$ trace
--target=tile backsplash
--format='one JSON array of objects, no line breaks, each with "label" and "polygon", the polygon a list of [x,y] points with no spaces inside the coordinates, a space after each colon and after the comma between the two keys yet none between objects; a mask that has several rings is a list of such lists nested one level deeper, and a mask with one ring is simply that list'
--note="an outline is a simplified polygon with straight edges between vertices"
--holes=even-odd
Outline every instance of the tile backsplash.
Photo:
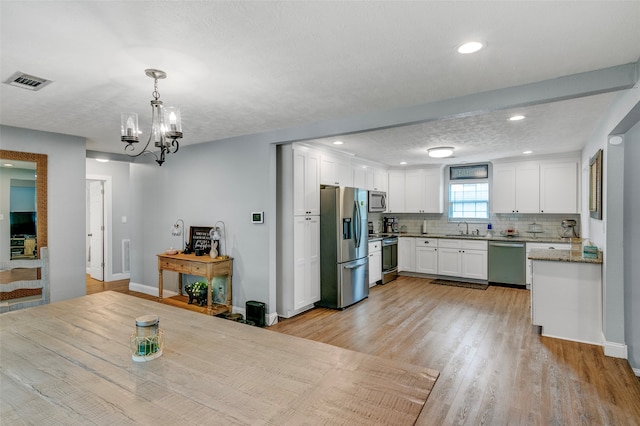
[{"label": "tile backsplash", "polygon": [[[491,214],[489,221],[477,222],[469,222],[469,232],[479,230],[481,235],[486,235],[488,222],[492,224],[493,234],[498,235],[509,227],[514,227],[522,236],[535,236],[527,232],[530,228],[530,224],[534,223],[539,224],[542,231],[537,237],[562,237],[564,229],[560,226],[563,219],[573,219],[577,221],[576,232],[580,235],[580,214]],[[382,225],[383,217],[388,216],[398,217],[400,232],[420,233],[423,221],[427,220],[427,232],[433,234],[456,234],[465,229],[464,225],[458,225],[459,221],[449,221],[446,214],[429,214],[407,213],[390,214],[376,213],[369,213],[369,221],[373,223],[374,231],[382,231]]]}]

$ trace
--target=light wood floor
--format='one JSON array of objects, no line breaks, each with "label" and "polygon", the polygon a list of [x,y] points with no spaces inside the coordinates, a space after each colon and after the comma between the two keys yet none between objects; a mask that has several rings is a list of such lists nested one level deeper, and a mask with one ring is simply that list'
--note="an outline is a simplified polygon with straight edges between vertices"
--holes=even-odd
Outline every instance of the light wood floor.
[{"label": "light wood floor", "polygon": [[530,325],[528,290],[491,286],[486,291],[434,285],[425,279],[401,277],[387,285],[374,287],[368,299],[342,311],[317,308],[290,319],[283,320],[269,329],[354,350],[436,369],[440,375],[417,424],[424,425],[458,424],[485,425],[640,425],[640,384],[626,360],[604,357],[602,347],[542,337],[538,328]]},{"label": "light wood floor", "polygon": [[[436,285],[425,279],[401,277],[387,285],[373,287],[369,298],[343,311],[317,308],[290,319],[284,319],[268,329],[349,349],[424,366],[440,371],[440,375],[417,424],[421,425],[478,424],[497,425],[640,425],[640,383],[625,360],[605,357],[601,347],[539,336],[539,328],[530,325],[529,292],[525,290],[491,286],[486,291]],[[152,300],[158,298],[128,290],[128,282],[101,283],[87,278],[87,293],[113,290]]]}]

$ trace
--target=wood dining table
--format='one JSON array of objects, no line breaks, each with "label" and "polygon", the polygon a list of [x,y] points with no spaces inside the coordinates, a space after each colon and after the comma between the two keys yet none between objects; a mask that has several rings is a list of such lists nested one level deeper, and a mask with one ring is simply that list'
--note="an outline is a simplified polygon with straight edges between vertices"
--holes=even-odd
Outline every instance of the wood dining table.
[{"label": "wood dining table", "polygon": [[[240,425],[369,424],[410,425],[416,421],[438,376],[438,372],[425,367],[394,361],[203,314],[112,291],[108,291],[0,315],[0,424],[119,424],[181,425],[210,424]],[[165,338],[162,356],[145,362],[133,362],[129,337],[136,332],[135,319],[143,315],[157,315]]]}]

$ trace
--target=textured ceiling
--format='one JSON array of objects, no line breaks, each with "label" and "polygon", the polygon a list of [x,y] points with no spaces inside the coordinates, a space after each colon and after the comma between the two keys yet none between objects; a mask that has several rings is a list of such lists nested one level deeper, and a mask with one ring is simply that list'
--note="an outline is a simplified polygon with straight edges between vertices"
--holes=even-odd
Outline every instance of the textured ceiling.
[{"label": "textured ceiling", "polygon": [[[120,112],[138,112],[142,130],[148,129],[153,81],[144,75],[145,68],[160,68],[169,75],[158,84],[164,105],[181,107],[185,145],[262,133],[433,102],[635,62],[640,56],[640,1],[578,1],[530,2],[524,1],[304,2],[138,1],[0,1],[1,81],[18,70],[54,81],[38,93],[0,84],[0,124],[86,137],[88,150],[122,153],[119,137]],[[456,146],[456,160],[464,161],[514,155],[534,146],[548,153],[580,149],[613,96],[607,94],[529,107],[522,111],[531,118],[519,123],[505,122],[504,111],[414,125],[372,133],[344,136],[345,150],[391,165],[424,157],[424,148],[445,142]],[[488,46],[478,54],[462,56],[454,52],[457,45],[470,39],[482,39]]]}]

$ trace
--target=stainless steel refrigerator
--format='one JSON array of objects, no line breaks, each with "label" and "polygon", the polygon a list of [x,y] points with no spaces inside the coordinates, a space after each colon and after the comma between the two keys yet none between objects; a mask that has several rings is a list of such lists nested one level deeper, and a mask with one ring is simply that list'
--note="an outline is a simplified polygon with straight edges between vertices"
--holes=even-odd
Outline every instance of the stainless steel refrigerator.
[{"label": "stainless steel refrigerator", "polygon": [[320,192],[320,215],[321,300],[315,304],[318,306],[343,309],[367,297],[369,293],[368,278],[368,260],[367,191],[363,189],[344,187],[323,187]]}]

